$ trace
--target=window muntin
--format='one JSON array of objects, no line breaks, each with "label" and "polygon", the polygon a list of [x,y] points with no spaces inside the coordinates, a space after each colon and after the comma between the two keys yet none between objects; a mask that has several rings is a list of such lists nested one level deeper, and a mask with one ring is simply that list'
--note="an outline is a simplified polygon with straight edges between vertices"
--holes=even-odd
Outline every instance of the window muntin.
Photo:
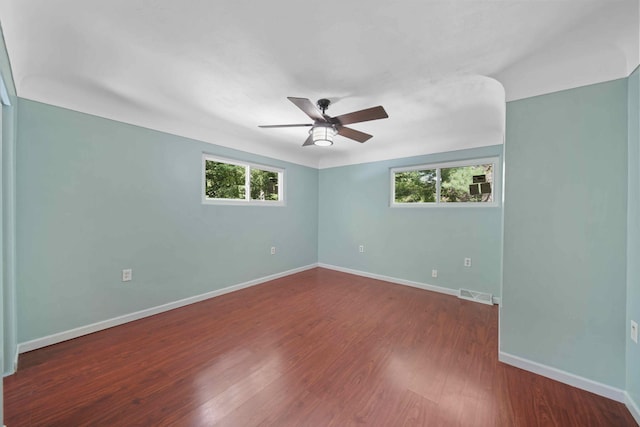
[{"label": "window muntin", "polygon": [[284,169],[227,159],[203,154],[203,174],[202,197],[203,203],[214,204],[227,204],[276,205],[280,206],[284,205]]},{"label": "window muntin", "polygon": [[497,206],[496,180],[499,157],[494,157],[445,163],[396,168],[390,169],[391,191],[391,207],[448,206]]}]

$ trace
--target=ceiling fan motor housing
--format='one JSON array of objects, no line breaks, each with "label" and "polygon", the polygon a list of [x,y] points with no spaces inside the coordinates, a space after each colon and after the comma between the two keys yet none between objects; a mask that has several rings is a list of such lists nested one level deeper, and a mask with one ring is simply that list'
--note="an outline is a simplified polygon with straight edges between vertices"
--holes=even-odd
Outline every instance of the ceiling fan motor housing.
[{"label": "ceiling fan motor housing", "polygon": [[324,114],[326,110],[329,106],[331,102],[329,99],[321,98],[323,99],[319,99],[317,102],[318,107],[321,109],[323,114]]}]

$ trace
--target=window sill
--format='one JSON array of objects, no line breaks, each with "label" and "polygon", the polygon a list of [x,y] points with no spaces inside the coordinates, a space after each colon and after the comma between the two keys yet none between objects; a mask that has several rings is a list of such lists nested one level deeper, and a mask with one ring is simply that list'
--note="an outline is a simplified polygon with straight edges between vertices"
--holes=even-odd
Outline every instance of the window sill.
[{"label": "window sill", "polygon": [[281,207],[286,206],[285,201],[260,201],[256,200],[250,201],[245,200],[219,199],[203,199],[202,202],[203,205],[216,205],[239,206],[260,206],[277,207]]},{"label": "window sill", "polygon": [[390,206],[392,208],[410,208],[408,209],[417,208],[446,208],[495,208],[500,207],[499,203],[495,202],[487,203],[478,203],[461,202],[457,203],[391,203]]}]

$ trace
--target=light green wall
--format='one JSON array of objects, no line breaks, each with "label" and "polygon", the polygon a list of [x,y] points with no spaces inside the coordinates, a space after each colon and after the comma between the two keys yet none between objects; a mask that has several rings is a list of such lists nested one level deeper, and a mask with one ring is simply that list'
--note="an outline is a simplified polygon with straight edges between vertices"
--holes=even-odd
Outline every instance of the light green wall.
[{"label": "light green wall", "polygon": [[[501,232],[501,207],[389,208],[390,186],[389,168],[502,155],[502,145],[490,147],[325,169],[320,171],[319,262],[328,264],[452,289],[467,288],[499,295]],[[465,257],[472,257],[472,268],[465,268],[462,263]],[[430,272],[434,268],[438,270],[438,278],[432,278]],[[362,244],[366,251],[360,254],[357,247]]]},{"label": "light green wall", "polygon": [[[0,260],[0,283],[2,290],[0,294],[0,364],[5,374],[12,371],[17,349],[15,311],[15,248],[14,244],[15,232],[13,223],[15,216],[15,189],[14,185],[15,157],[15,131],[17,120],[16,106],[17,102],[16,93],[9,60],[3,36],[0,28],[0,75],[7,90],[10,106],[2,106],[2,122],[0,186],[1,195],[0,200]],[[0,380],[0,425],[3,421],[2,384]]]},{"label": "light green wall", "polygon": [[628,80],[628,175],[627,256],[627,330],[626,338],[627,344],[626,362],[627,376],[627,390],[637,406],[640,407],[640,344],[635,344],[629,339],[630,333],[630,319],[640,323],[640,173],[640,72],[637,67]]},{"label": "light green wall", "polygon": [[[317,262],[318,171],[313,169],[75,112],[57,107],[20,99],[17,159],[17,221],[18,339],[22,342],[211,291]],[[286,207],[201,205],[201,156],[204,151],[218,155],[286,168]],[[133,281],[126,284],[120,281],[122,268],[133,268]],[[277,255],[269,254],[270,246],[277,246]]]},{"label": "light green wall", "polygon": [[625,373],[626,237],[627,189],[627,80],[623,79],[507,103],[505,156],[506,166],[503,284],[500,339],[502,351],[615,387],[625,388]]}]

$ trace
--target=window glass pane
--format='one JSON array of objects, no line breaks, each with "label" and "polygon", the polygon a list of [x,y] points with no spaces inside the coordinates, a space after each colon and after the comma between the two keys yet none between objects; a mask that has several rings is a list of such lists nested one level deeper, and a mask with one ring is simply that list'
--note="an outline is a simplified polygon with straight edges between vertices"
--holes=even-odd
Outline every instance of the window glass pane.
[{"label": "window glass pane", "polygon": [[257,200],[278,201],[278,191],[279,179],[278,172],[269,171],[251,168],[250,186],[251,200]]},{"label": "window glass pane", "polygon": [[[440,200],[443,203],[460,202],[493,202],[493,197],[492,188],[493,168],[492,164],[479,165],[447,168],[441,168],[441,177]],[[474,183],[474,176],[476,177]]]},{"label": "window glass pane", "polygon": [[395,172],[395,203],[427,203],[436,201],[436,169],[429,170],[420,170],[401,172]]},{"label": "window glass pane", "polygon": [[207,198],[226,199],[245,199],[245,174],[246,168],[242,166],[208,160],[206,161],[205,182],[205,194]]}]

